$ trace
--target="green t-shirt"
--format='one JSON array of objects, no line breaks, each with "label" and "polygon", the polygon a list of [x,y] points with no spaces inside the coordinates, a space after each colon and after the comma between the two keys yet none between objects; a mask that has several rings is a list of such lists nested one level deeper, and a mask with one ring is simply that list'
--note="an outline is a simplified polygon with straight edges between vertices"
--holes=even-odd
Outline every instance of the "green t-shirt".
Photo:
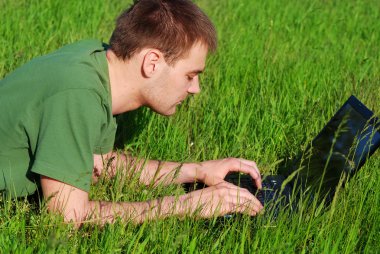
[{"label": "green t-shirt", "polygon": [[24,196],[34,192],[39,182],[39,175],[43,175],[63,182],[89,192],[93,167],[93,154],[104,154],[112,150],[116,131],[116,122],[112,114],[108,69],[105,47],[101,42],[94,40],[86,40],[66,46],[50,54],[36,58],[19,68],[0,81],[0,191],[11,196]]}]

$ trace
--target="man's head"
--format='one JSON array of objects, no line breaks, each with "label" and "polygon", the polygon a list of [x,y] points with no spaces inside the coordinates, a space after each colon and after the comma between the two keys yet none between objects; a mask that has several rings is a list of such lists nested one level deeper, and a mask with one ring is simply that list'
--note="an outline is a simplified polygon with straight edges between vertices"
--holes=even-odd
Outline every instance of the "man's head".
[{"label": "man's head", "polygon": [[[129,107],[128,103],[134,102],[134,108],[144,105],[163,115],[171,115],[175,113],[176,107],[190,94],[199,93],[199,74],[204,70],[206,58],[209,51],[215,51],[217,44],[215,28],[206,15],[194,4],[188,0],[141,0],[136,2],[117,19],[116,27],[110,39],[110,49],[121,64],[125,65],[124,72],[124,81],[121,89],[128,90],[129,97],[122,108],[127,111]],[[127,68],[134,71],[126,72]],[[131,86],[132,80],[134,84]]]},{"label": "man's head", "polygon": [[167,63],[172,64],[181,57],[185,56],[196,43],[200,43],[207,47],[208,51],[215,51],[217,44],[216,33],[213,24],[208,18],[195,4],[188,0],[141,0],[135,2],[132,6],[121,14],[117,20],[116,27],[110,39],[110,47],[119,59],[126,60],[144,48],[154,48],[160,50],[163,54]]}]

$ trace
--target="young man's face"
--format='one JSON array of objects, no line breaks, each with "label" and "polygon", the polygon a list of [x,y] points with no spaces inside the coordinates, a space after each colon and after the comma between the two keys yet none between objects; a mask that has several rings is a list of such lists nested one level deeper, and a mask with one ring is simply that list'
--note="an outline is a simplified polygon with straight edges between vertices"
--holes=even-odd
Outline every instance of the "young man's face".
[{"label": "young man's face", "polygon": [[189,52],[188,55],[181,59],[177,60],[172,67],[165,62],[160,73],[155,80],[154,84],[150,87],[149,91],[146,91],[146,95],[149,107],[153,110],[163,115],[171,115],[175,113],[176,107],[184,101],[189,94],[196,94],[200,92],[199,81],[199,74],[204,70],[208,49],[203,45],[198,43],[193,46]]}]

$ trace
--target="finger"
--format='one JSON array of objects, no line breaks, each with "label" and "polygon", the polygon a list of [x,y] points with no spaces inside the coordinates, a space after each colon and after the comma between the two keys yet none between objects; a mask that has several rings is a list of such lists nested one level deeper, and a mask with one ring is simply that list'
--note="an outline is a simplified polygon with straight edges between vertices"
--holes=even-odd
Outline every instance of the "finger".
[{"label": "finger", "polygon": [[238,162],[238,164],[233,166],[230,171],[236,171],[248,174],[252,177],[258,189],[261,189],[262,187],[262,182],[260,172],[257,167],[258,166],[252,166],[245,163],[239,159]]},{"label": "finger", "polygon": [[243,163],[253,167],[257,172],[260,176],[261,175],[260,170],[259,170],[255,161],[252,161],[241,158],[238,159]]},{"label": "finger", "polygon": [[254,216],[259,213],[263,208],[259,200],[254,196],[247,190],[226,182],[218,185],[206,188],[208,190],[208,194],[211,194],[209,199],[212,209],[214,213],[219,215],[226,214],[232,212],[246,213]]},{"label": "finger", "polygon": [[251,193],[246,189],[244,188],[238,187],[234,185],[228,189],[228,194],[234,203],[240,203],[249,202],[253,204],[258,207],[259,210],[263,209],[263,206],[259,200]]},{"label": "finger", "polygon": [[254,168],[257,173],[260,177],[260,181],[261,179],[261,175],[260,170],[259,170],[255,161],[252,161],[241,158],[239,158],[239,160],[248,165],[249,165]]},{"label": "finger", "polygon": [[[254,172],[250,171],[249,173],[254,180],[256,185],[258,189],[261,189],[262,187],[262,180],[260,172],[255,162],[253,167],[252,165],[251,167],[253,168]],[[257,178],[254,177],[257,176]]]},{"label": "finger", "polygon": [[244,213],[252,215],[255,215],[259,213],[263,209],[259,201],[258,201],[254,199],[250,199],[250,197],[246,197],[243,195],[238,198],[231,196],[229,198],[231,203],[232,202],[233,203],[232,207],[234,212]]},{"label": "finger", "polygon": [[252,216],[255,216],[260,213],[256,206],[253,205],[249,202],[244,203],[246,204],[241,205],[236,208],[236,212],[238,212],[244,214],[248,214]]},{"label": "finger", "polygon": [[250,202],[250,204],[254,204],[256,208],[257,207],[258,208],[258,212],[262,210],[264,207],[262,203],[253,195],[247,190],[247,195],[248,193],[247,197]]},{"label": "finger", "polygon": [[262,209],[263,207],[263,206],[261,202],[250,192],[246,189],[233,184],[225,181],[224,182],[212,187],[217,189],[221,189],[223,188],[228,189],[228,194],[232,194],[236,196],[235,197],[240,195],[248,199],[253,200],[256,204],[257,202]]},{"label": "finger", "polygon": [[256,162],[254,161],[249,160],[242,158],[237,158],[244,163],[252,166],[256,166]]},{"label": "finger", "polygon": [[259,212],[264,208],[263,204],[258,200],[256,196],[252,195],[252,193],[250,193],[247,189],[246,193],[249,195],[247,196],[251,202],[251,204],[253,204],[258,207],[259,210],[257,211]]}]

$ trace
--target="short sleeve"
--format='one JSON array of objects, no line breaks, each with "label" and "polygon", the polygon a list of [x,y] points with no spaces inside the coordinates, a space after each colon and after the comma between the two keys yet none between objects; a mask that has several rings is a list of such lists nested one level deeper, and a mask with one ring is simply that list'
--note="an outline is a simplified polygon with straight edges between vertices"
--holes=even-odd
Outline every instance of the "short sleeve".
[{"label": "short sleeve", "polygon": [[34,161],[31,170],[32,172],[52,178],[71,185],[88,192],[90,188],[93,166],[93,152],[100,136],[101,129],[104,112],[101,99],[96,92],[86,89],[73,89],[61,92],[50,97],[43,102],[41,119]]},{"label": "short sleeve", "polygon": [[101,154],[99,155],[105,154],[113,150],[115,141],[115,138],[117,126],[116,121],[114,117],[109,117],[107,122],[108,123],[103,126],[101,134],[98,145],[96,145],[94,150],[94,154]]}]

